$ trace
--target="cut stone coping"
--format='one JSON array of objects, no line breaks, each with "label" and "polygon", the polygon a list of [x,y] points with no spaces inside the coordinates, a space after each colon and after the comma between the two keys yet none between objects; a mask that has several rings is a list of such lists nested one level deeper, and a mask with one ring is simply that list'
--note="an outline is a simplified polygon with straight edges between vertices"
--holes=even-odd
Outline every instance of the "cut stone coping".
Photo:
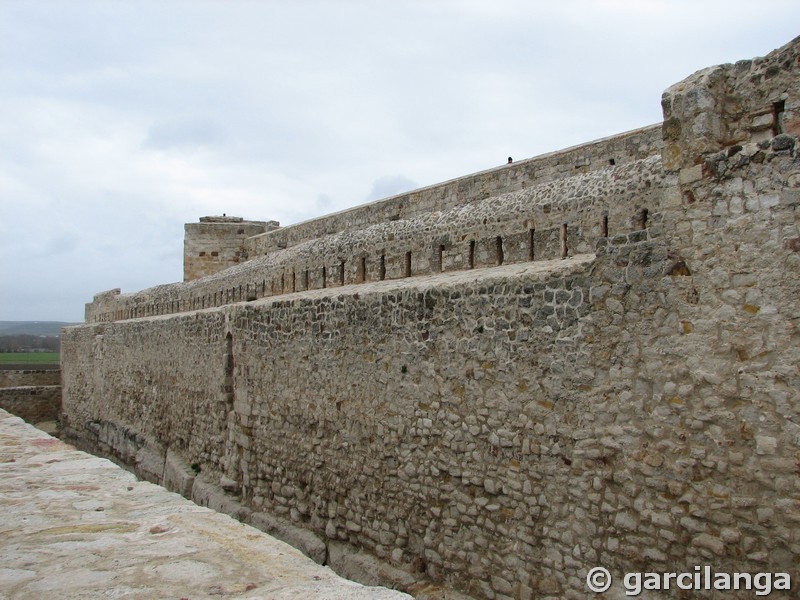
[{"label": "cut stone coping", "polygon": [[0,600],[57,597],[62,600],[101,598],[196,600],[202,598],[292,599],[311,598],[370,600],[398,600],[412,596],[385,588],[368,587],[343,579],[326,567],[321,567],[292,547],[227,516],[199,506],[159,486],[141,481],[111,462],[77,450],[0,409],[0,585]]}]

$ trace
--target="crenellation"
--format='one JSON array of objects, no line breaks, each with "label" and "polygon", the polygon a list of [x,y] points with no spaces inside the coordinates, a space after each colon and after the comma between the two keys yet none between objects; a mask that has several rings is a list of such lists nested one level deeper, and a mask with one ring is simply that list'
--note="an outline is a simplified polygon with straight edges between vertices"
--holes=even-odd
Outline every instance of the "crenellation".
[{"label": "crenellation", "polygon": [[[622,231],[641,227],[641,202],[649,202],[657,208],[660,202],[659,156],[653,155],[642,161],[613,167],[607,166],[586,175],[577,175],[440,212],[373,225],[361,231],[327,235],[266,256],[259,256],[219,273],[189,282],[160,286],[138,293],[104,297],[87,306],[87,321],[104,321],[116,318],[133,318],[196,309],[200,306],[220,306],[224,303],[247,300],[247,288],[254,290],[256,298],[291,293],[288,282],[301,276],[300,290],[342,286],[342,261],[344,265],[344,284],[426,275],[436,271],[438,265],[437,250],[444,240],[447,253],[447,269],[492,267],[501,262],[513,262],[562,257],[566,251],[580,254],[590,252],[602,233],[599,223],[603,218]],[[359,265],[363,259],[366,268],[364,280],[359,275]],[[566,245],[560,239],[566,221]]]},{"label": "crenellation", "polygon": [[[800,415],[797,326],[800,321],[800,154],[796,127],[798,39],[764,58],[700,71],[665,92],[663,125],[506,166],[247,239],[248,260],[206,277],[129,294],[99,295],[87,309],[87,324],[66,329],[62,340],[66,434],[137,469],[141,475],[187,490],[185,465],[196,465],[196,500],[293,537],[309,553],[364,581],[388,581],[410,591],[434,584],[477,598],[587,598],[586,573],[601,564],[616,576],[610,594],[626,595],[619,576],[631,572],[692,570],[695,565],[713,565],[715,572],[788,573],[795,590],[774,590],[772,598],[796,596],[800,491],[796,476]],[[664,597],[683,597],[673,588]]]},{"label": "crenellation", "polygon": [[529,187],[616,165],[642,160],[661,151],[661,138],[659,126],[652,126],[602,140],[507,165],[361,206],[257,236],[248,241],[248,250],[251,255],[267,254],[327,235],[364,229],[376,224],[410,218],[430,213],[446,211],[497,195],[523,190]]}]

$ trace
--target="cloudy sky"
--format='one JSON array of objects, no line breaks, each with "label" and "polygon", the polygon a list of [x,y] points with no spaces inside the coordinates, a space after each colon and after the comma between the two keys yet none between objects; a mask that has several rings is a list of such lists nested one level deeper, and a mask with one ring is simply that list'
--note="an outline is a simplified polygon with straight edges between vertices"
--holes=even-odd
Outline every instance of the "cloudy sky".
[{"label": "cloudy sky", "polygon": [[795,0],[652,0],[427,0],[159,1],[0,0],[0,320],[83,320],[83,306],[96,292],[120,286],[124,293],[182,279],[183,224],[204,215],[227,213],[253,219],[275,219],[286,225],[404,191],[503,164],[508,156],[522,159],[661,121],[660,92],[702,67],[766,54],[800,34],[800,3]]}]

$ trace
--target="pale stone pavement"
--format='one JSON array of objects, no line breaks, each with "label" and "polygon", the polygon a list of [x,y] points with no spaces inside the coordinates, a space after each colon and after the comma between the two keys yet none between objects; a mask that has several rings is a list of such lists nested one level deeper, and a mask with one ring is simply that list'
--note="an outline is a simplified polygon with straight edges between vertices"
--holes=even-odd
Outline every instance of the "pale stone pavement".
[{"label": "pale stone pavement", "polygon": [[231,518],[199,506],[156,485],[141,481],[109,461],[80,452],[0,409],[0,599],[4,599],[79,598],[172,599],[227,598],[399,600],[410,596],[383,588],[370,588],[345,580],[288,545]]}]

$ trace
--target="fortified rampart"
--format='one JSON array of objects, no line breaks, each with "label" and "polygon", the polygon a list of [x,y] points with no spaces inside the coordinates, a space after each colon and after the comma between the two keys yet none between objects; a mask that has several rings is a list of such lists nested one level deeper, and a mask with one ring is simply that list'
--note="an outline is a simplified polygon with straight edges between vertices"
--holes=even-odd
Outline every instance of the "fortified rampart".
[{"label": "fortified rampart", "polygon": [[[262,527],[292,537],[311,555],[353,576],[382,578],[410,590],[414,580],[429,580],[480,598],[585,598],[587,571],[600,564],[617,576],[611,593],[623,597],[623,573],[693,571],[696,565],[711,565],[715,572],[788,573],[794,590],[774,590],[770,598],[795,598],[800,582],[800,401],[800,302],[800,157],[800,38],[763,58],[703,70],[664,92],[663,144],[650,128],[588,146],[589,164],[569,167],[582,148],[540,159],[559,168],[539,179],[537,158],[245,240],[250,260],[209,277],[128,295],[99,296],[87,308],[87,325],[65,329],[62,339],[65,420],[70,437],[135,468],[142,475]],[[355,548],[383,561],[371,571],[361,567],[368,562]],[[605,143],[632,150],[612,156],[600,149]],[[753,597],[751,592],[729,592],[726,597]]]},{"label": "fortified rampart", "polygon": [[240,217],[223,217],[202,217],[199,223],[189,223],[185,225],[184,254],[184,280],[194,280],[218,272],[246,260],[248,256],[243,243],[248,238],[276,228],[280,225],[276,221],[264,222],[246,221]]},{"label": "fortified rampart", "polygon": [[[132,294],[121,295],[119,289],[98,294],[86,310],[87,323],[167,314],[300,291],[548,258],[591,251],[597,238],[642,226],[644,204],[657,205],[660,173],[660,127],[654,126],[560,152],[538,157],[327,216],[244,239],[236,253],[237,267],[198,280],[194,265],[181,283],[160,286]],[[212,254],[210,237],[204,237],[203,250],[187,241],[184,262],[204,261]],[[187,224],[187,237],[199,227],[239,227],[232,217],[204,217],[199,224]],[[233,247],[228,236],[223,254],[233,256]]]},{"label": "fortified rampart", "polygon": [[61,410],[61,384],[60,369],[0,369],[0,409],[5,410],[14,415],[18,416],[30,424],[41,426],[54,430],[55,422],[59,419]]}]

